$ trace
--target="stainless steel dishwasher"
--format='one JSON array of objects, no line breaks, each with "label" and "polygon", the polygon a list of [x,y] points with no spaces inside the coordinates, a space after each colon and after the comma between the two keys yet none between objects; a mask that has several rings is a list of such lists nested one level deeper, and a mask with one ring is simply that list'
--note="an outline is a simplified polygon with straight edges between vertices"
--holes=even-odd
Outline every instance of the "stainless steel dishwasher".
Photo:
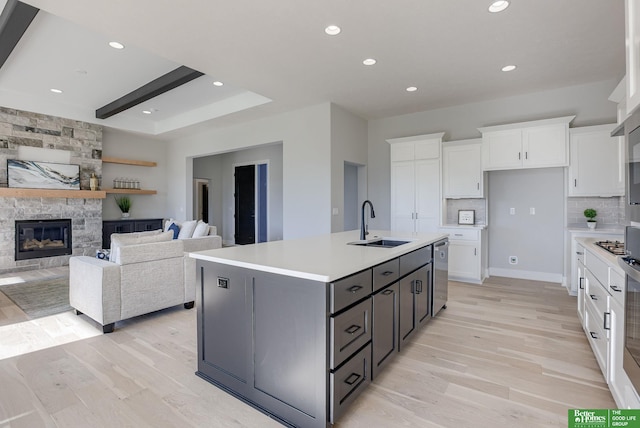
[{"label": "stainless steel dishwasher", "polygon": [[449,242],[447,238],[434,243],[433,256],[434,263],[433,278],[432,303],[432,316],[436,316],[441,309],[446,308],[446,305],[448,297],[448,248]]}]

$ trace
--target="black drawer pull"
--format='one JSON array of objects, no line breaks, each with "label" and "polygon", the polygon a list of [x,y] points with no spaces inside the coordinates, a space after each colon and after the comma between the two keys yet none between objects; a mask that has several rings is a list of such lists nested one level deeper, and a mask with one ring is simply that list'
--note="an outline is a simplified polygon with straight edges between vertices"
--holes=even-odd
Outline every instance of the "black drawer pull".
[{"label": "black drawer pull", "polygon": [[383,276],[388,276],[394,273],[393,271],[385,271],[380,274]]},{"label": "black drawer pull", "polygon": [[579,280],[579,287],[580,289],[584,289],[583,282],[584,278],[582,277],[580,277]]},{"label": "black drawer pull", "polygon": [[353,373],[349,375],[349,376],[344,382],[349,385],[353,385],[355,383],[360,379],[361,375],[360,375],[356,373]]},{"label": "black drawer pull", "polygon": [[593,300],[598,300],[597,296],[593,294],[590,294],[590,298]]},{"label": "black drawer pull", "polygon": [[590,331],[590,334],[593,339],[598,339],[598,337],[596,333]]},{"label": "black drawer pull", "polygon": [[381,293],[384,295],[389,295],[393,293],[393,290],[389,289],[384,291]]},{"label": "black drawer pull", "polygon": [[613,285],[611,285],[610,288],[614,291],[618,292],[622,292],[622,289],[617,286]]},{"label": "black drawer pull", "polygon": [[353,334],[359,330],[361,329],[361,327],[357,325],[352,325],[344,331],[347,333],[352,334]]},{"label": "black drawer pull", "polygon": [[354,285],[347,289],[347,291],[350,291],[351,293],[355,293],[359,291],[359,290],[363,288],[362,286],[358,285]]},{"label": "black drawer pull", "polygon": [[[606,330],[611,330],[611,313],[609,312],[604,312],[604,317],[603,328]],[[608,321],[610,322],[607,322]]]},{"label": "black drawer pull", "polygon": [[422,280],[416,280],[416,294],[421,294],[423,290],[422,287]]}]

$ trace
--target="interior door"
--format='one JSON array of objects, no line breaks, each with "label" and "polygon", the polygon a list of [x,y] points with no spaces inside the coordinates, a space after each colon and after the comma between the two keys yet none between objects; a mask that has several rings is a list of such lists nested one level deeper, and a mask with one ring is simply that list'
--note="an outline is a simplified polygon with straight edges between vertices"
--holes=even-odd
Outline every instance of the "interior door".
[{"label": "interior door", "polygon": [[255,238],[256,233],[255,222],[255,165],[247,165],[235,167],[235,191],[234,195],[235,203],[235,243],[239,245],[256,243]]}]

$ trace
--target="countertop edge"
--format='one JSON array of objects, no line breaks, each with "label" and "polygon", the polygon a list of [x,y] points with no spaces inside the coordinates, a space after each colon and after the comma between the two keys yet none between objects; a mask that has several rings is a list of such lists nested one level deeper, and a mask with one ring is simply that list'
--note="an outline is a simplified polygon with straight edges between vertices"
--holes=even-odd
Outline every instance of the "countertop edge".
[{"label": "countertop edge", "polygon": [[[307,271],[283,265],[284,263],[267,262],[261,263],[254,260],[241,260],[241,257],[225,254],[219,249],[188,253],[189,257],[200,260],[207,261],[259,271],[294,277],[327,283],[343,278],[404,255],[434,243],[440,240],[448,238],[448,233],[431,233],[406,236],[414,242],[397,247],[381,249],[377,248],[357,247],[361,258],[347,267],[335,267],[330,263],[331,267],[327,267],[328,274]],[[247,250],[255,249],[259,245],[266,249],[269,243],[246,245]],[[355,241],[350,237],[349,239],[339,240],[333,245],[347,245],[346,242]],[[289,242],[297,243],[301,241],[293,240],[291,241],[272,241],[279,246],[285,245]],[[368,252],[367,257],[362,257],[363,252]],[[313,242],[311,238],[306,238],[306,242]],[[346,232],[328,235],[335,235],[346,234]],[[388,233],[379,233],[383,236],[388,236]],[[244,257],[255,259],[255,255],[251,257]],[[397,237],[403,235],[392,234]]]}]

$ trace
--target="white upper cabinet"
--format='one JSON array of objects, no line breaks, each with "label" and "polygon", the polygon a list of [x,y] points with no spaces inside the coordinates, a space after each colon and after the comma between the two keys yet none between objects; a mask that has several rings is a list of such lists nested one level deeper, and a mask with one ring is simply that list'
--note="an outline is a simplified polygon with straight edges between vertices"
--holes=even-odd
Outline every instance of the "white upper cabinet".
[{"label": "white upper cabinet", "polygon": [[442,152],[443,156],[443,198],[482,198],[484,185],[481,159],[482,139],[471,139],[452,142],[447,142],[443,144]]},{"label": "white upper cabinet", "polygon": [[431,232],[437,230],[440,220],[440,158],[441,144],[443,133],[401,138],[386,140],[390,144],[391,176],[391,229],[395,231],[410,232]]},{"label": "white upper cabinet", "polygon": [[478,128],[482,135],[482,170],[498,170],[528,168],[555,167],[567,166],[569,162],[568,131],[569,124],[575,116],[568,116],[559,118]]},{"label": "white upper cabinet", "polygon": [[570,129],[570,164],[569,169],[568,196],[596,196],[600,197],[619,196],[625,195],[623,137],[610,137],[611,131],[615,128],[615,124],[575,128]]},{"label": "white upper cabinet", "polygon": [[631,114],[640,104],[640,0],[625,0],[625,15],[626,61],[626,104],[627,114]]}]

